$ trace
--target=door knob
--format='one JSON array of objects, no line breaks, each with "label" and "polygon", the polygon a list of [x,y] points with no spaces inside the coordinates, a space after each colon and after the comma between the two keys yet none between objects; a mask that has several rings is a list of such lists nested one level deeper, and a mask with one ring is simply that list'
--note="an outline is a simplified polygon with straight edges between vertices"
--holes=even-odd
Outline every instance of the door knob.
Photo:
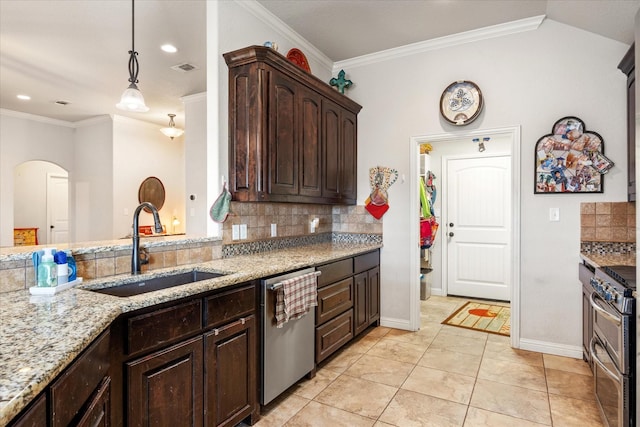
[{"label": "door knob", "polygon": [[454,223],[449,223],[449,226],[452,227],[454,226]]},{"label": "door knob", "polygon": [[454,235],[454,233],[453,232],[449,232],[449,237],[453,237]]}]

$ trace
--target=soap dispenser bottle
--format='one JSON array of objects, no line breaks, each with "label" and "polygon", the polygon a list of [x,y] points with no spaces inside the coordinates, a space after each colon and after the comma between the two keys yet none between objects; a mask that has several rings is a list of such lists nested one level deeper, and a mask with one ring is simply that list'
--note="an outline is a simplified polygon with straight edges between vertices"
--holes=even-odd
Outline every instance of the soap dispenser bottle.
[{"label": "soap dispenser bottle", "polygon": [[37,285],[40,287],[51,287],[57,285],[57,267],[54,261],[53,252],[54,254],[55,249],[51,248],[45,248],[42,257],[41,262],[38,267],[38,272],[37,276],[38,278]]}]

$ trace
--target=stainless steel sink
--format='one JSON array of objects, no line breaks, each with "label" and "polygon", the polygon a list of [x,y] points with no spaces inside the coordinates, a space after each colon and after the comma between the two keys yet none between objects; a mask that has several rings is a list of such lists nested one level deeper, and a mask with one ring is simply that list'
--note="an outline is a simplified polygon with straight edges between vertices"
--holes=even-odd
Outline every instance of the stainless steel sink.
[{"label": "stainless steel sink", "polygon": [[224,275],[223,273],[207,272],[195,270],[167,276],[146,279],[135,282],[105,288],[95,289],[87,289],[95,292],[122,297],[127,297],[145,293],[169,288],[181,285],[219,277]]}]

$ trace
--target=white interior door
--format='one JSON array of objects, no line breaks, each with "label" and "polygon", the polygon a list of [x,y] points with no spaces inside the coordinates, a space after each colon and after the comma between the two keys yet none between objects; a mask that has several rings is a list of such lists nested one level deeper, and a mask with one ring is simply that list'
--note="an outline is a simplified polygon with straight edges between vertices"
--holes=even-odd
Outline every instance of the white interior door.
[{"label": "white interior door", "polygon": [[509,301],[510,296],[512,260],[511,241],[511,156],[496,156],[447,160],[447,177],[445,182],[447,194],[447,218],[445,224],[444,235],[447,242],[447,293],[453,295]]},{"label": "white interior door", "polygon": [[55,174],[47,174],[47,226],[49,231],[47,244],[68,243],[69,239],[68,198],[68,177]]}]

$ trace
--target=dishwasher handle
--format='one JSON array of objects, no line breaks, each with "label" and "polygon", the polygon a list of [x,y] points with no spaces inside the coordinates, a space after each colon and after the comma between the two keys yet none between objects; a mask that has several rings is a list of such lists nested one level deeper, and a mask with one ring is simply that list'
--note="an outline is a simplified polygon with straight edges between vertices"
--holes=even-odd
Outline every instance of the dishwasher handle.
[{"label": "dishwasher handle", "polygon": [[[268,290],[272,290],[272,291],[282,287],[283,282],[278,282],[274,284],[267,287]],[[314,276],[318,276],[321,275],[321,271],[316,271],[312,273],[316,275]],[[311,273],[306,273],[309,274]]]}]

